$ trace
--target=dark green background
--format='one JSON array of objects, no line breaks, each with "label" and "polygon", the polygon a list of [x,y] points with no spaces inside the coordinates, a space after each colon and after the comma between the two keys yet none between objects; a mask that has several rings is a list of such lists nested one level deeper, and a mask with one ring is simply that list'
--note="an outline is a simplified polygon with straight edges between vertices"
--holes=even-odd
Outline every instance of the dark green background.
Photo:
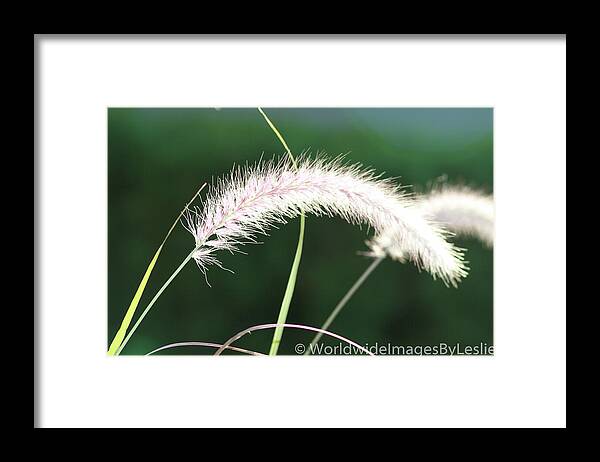
[{"label": "dark green background", "polygon": [[[283,148],[256,109],[186,109],[112,108],[108,110],[108,244],[108,343],[112,340],[147,265],[175,217],[202,183],[227,173],[234,163],[243,163],[283,153]],[[493,110],[484,108],[438,109],[265,109],[296,154],[308,149],[335,155],[347,152],[347,158],[399,177],[401,182],[423,189],[430,181],[447,174],[448,181],[468,184],[493,192]],[[459,246],[466,247],[471,273],[457,288],[449,288],[412,265],[386,260],[379,266],[329,329],[361,344],[436,345],[441,342],[476,345],[493,342],[493,252],[472,239],[456,239]],[[247,255],[221,254],[223,264],[237,274],[233,275],[214,267],[208,272],[210,288],[193,262],[189,264],[163,294],[124,349],[122,354],[142,354],[170,342],[195,340],[221,343],[240,330],[258,324],[275,322],[285,288],[297,240],[298,222],[297,218],[261,239],[265,244],[244,246]],[[308,216],[302,262],[288,321],[319,327],[334,306],[370,262],[356,252],[365,249],[366,230],[346,224],[343,220]],[[194,245],[193,237],[179,225],[163,250],[140,305],[138,314]],[[261,331],[242,338],[237,345],[267,353],[273,331]],[[293,354],[294,344],[311,340],[310,332],[286,330],[279,354]],[[194,347],[174,349],[164,354],[212,354],[215,350]]]}]

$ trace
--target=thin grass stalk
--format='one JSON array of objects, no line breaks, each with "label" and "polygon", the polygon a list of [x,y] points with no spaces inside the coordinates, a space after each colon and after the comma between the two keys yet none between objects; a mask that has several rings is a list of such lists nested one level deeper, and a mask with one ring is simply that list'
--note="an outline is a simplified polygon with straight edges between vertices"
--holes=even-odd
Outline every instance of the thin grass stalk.
[{"label": "thin grass stalk", "polygon": [[275,330],[270,349],[269,354],[271,357],[277,355],[278,349],[282,338],[284,327],[293,295],[303,248],[303,244],[305,224],[304,214],[300,216],[300,227],[297,247],[285,292],[280,309],[277,321],[278,326]]},{"label": "thin grass stalk", "polygon": [[153,258],[147,268],[144,275],[124,316],[121,325],[111,343],[108,350],[108,355],[118,355],[127,330],[133,318],[135,312],[143,294],[148,281],[161,252],[166,242],[177,224],[189,206],[197,197],[206,185],[205,182],[192,198],[185,206],[173,223],[156,252]]},{"label": "thin grass stalk", "polygon": [[[300,228],[296,251],[280,309],[277,322],[281,327],[276,327],[273,337],[269,353],[270,356],[276,356],[282,338],[284,327],[293,295],[299,266],[302,254],[305,225],[305,216],[302,212],[300,215]],[[297,170],[297,164],[293,155],[284,138],[260,106],[257,108],[284,147],[294,166]]]},{"label": "thin grass stalk", "polygon": [[159,290],[141,314],[117,350],[116,355],[119,355],[127,343],[142,321],[164,291],[170,284],[179,273],[192,258],[194,254],[198,248],[196,247],[190,253],[182,262],[179,266],[171,275]]},{"label": "thin grass stalk", "polygon": [[[371,264],[367,268],[338,303],[327,319],[321,327],[322,330],[327,330],[339,313],[354,294],[361,286],[363,283],[384,259],[384,257],[380,257],[373,260]],[[315,336],[304,353],[304,355],[310,355],[313,349],[322,337],[323,333],[319,332]]]}]

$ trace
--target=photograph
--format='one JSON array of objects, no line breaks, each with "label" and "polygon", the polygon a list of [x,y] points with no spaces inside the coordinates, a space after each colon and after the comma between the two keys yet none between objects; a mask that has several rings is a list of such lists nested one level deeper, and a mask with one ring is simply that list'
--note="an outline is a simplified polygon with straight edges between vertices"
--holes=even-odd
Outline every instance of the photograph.
[{"label": "photograph", "polygon": [[494,230],[493,173],[493,108],[108,108],[108,355],[493,355],[493,252]]},{"label": "photograph", "polygon": [[566,34],[325,34],[34,34],[34,429],[463,429],[528,428],[567,429],[566,189]]}]

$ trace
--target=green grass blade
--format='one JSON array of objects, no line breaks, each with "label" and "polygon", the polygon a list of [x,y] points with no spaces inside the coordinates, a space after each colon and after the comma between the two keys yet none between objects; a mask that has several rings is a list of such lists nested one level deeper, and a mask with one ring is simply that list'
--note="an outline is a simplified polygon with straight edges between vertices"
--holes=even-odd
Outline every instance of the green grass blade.
[{"label": "green grass blade", "polygon": [[[299,266],[302,254],[303,243],[305,224],[305,217],[303,212],[300,216],[300,231],[296,251],[285,292],[280,309],[278,317],[277,324],[285,324],[293,295]],[[297,166],[295,159],[284,138],[262,109],[258,106],[258,110],[264,118],[269,126],[283,145],[293,164],[296,168]],[[270,357],[276,355],[282,338],[284,327],[279,325],[275,330],[269,353]]]},{"label": "green grass blade", "polygon": [[119,355],[120,347],[125,337],[128,328],[133,318],[135,312],[143,294],[147,283],[164,245],[174,229],[179,220],[185,211],[200,193],[206,185],[206,183],[204,183],[180,213],[173,223],[151,261],[147,268],[141,281],[122,321],[121,325],[109,347],[108,351],[108,355]]},{"label": "green grass blade", "polygon": [[286,323],[287,316],[293,295],[297,275],[302,253],[305,223],[304,216],[302,216],[300,222],[300,229],[297,247],[284,296],[277,321],[278,326],[276,327],[269,353],[270,357],[276,355],[283,333],[284,327],[280,325]]},{"label": "green grass blade", "polygon": [[297,164],[295,159],[292,153],[285,140],[281,134],[268,117],[261,107],[257,107],[258,110],[265,119],[267,123],[272,130],[280,141],[284,147],[292,162],[297,169]]},{"label": "green grass blade", "polygon": [[194,248],[171,275],[155,295],[150,302],[146,307],[137,320],[121,344],[116,351],[116,355],[119,355],[135,331],[141,323],[144,318],[162,294],[179,273],[192,258],[194,254],[200,247],[200,246]]},{"label": "green grass blade", "polygon": [[147,283],[162,249],[163,245],[161,245],[156,252],[147,269],[139,285],[135,294],[123,319],[121,325],[109,347],[108,351],[108,355],[115,355],[115,354],[122,342],[145,289]]}]

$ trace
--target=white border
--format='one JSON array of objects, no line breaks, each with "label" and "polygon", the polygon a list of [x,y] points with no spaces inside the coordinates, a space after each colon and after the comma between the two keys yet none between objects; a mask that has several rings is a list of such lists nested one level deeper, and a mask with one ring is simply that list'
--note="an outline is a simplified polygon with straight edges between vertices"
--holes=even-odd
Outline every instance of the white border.
[{"label": "white border", "polygon": [[[192,426],[384,426],[564,426],[566,422],[566,43],[565,39],[407,39],[330,40],[173,39],[91,39],[38,37],[39,113],[39,286],[39,426]],[[485,358],[278,358],[274,359],[185,357],[107,358],[103,350],[106,344],[106,107],[111,106],[178,106],[217,107],[254,106],[493,106],[495,110],[495,193],[497,205],[497,240],[495,250],[495,357]]]}]

